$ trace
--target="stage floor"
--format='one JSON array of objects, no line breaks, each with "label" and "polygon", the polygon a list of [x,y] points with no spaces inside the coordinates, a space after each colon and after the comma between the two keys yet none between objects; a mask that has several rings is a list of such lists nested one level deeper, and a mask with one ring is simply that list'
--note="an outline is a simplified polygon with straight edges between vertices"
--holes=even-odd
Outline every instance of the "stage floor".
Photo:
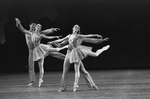
[{"label": "stage floor", "polygon": [[[79,83],[79,87],[77,91],[78,92],[72,92],[74,79],[74,72],[69,72],[68,78],[68,82],[67,91],[65,92],[56,92],[59,88],[59,84],[61,76],[61,72],[45,72],[44,78],[44,82],[42,84],[41,88],[38,88],[38,83],[30,87],[27,86],[28,82],[28,73],[21,73],[1,74],[0,77],[0,99],[150,99],[150,70],[115,70],[111,71],[89,71],[94,81],[99,88],[99,90],[97,91],[92,89],[87,86],[85,80],[84,81],[82,74]],[[38,82],[38,73],[36,73],[36,78]]]}]

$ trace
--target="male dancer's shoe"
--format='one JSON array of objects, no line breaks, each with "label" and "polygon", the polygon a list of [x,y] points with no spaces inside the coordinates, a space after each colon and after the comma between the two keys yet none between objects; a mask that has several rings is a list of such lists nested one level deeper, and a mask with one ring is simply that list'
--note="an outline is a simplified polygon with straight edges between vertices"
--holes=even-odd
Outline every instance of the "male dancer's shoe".
[{"label": "male dancer's shoe", "polygon": [[66,91],[66,88],[61,88],[57,91],[59,92],[63,92]]},{"label": "male dancer's shoe", "polygon": [[34,81],[31,81],[28,85],[28,86],[32,86],[34,83]]}]

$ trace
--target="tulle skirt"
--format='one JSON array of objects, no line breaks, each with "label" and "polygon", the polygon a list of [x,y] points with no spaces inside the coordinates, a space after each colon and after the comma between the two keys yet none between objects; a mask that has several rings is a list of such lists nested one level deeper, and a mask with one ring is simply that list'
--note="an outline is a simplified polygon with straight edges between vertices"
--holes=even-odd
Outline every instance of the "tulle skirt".
[{"label": "tulle skirt", "polygon": [[91,53],[92,47],[90,47],[81,45],[79,46],[78,47],[73,49],[70,53],[69,57],[70,61],[70,63],[78,62],[83,59],[87,56],[90,51]]},{"label": "tulle skirt", "polygon": [[33,60],[36,61],[46,56],[47,54],[48,56],[49,50],[50,52],[50,48],[52,48],[52,46],[45,44],[40,44],[40,45],[35,48],[34,47],[33,54]]}]

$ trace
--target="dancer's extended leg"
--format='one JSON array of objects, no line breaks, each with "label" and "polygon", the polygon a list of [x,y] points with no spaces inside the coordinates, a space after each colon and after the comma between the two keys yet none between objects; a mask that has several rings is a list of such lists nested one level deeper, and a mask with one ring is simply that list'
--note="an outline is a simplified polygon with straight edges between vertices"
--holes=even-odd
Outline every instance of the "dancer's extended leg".
[{"label": "dancer's extended leg", "polygon": [[57,58],[61,59],[65,59],[65,55],[59,52],[50,52],[49,54],[54,57]]},{"label": "dancer's extended leg", "polygon": [[87,83],[89,87],[92,87],[96,90],[98,90],[98,88],[95,84],[92,78],[85,68],[83,62],[82,64],[82,60],[80,63],[81,67],[80,69],[82,74],[83,74],[83,76]]},{"label": "dancer's extended leg", "polygon": [[110,46],[111,45],[108,45],[104,47],[103,48],[98,50],[95,52],[90,51],[89,50],[88,55],[95,57],[96,57],[104,51],[108,49]]}]

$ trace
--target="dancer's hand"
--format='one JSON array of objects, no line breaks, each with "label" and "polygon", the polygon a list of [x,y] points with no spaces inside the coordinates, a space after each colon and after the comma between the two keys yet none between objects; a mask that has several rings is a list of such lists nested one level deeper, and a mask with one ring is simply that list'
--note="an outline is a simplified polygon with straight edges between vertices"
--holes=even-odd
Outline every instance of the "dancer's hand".
[{"label": "dancer's hand", "polygon": [[98,38],[102,38],[102,36],[98,34],[96,35]]},{"label": "dancer's hand", "polygon": [[46,43],[52,45],[53,42],[48,42]]},{"label": "dancer's hand", "polygon": [[53,43],[56,47],[60,48],[61,46],[61,44],[59,43]]},{"label": "dancer's hand", "polygon": [[66,45],[65,48],[68,48],[68,45]]},{"label": "dancer's hand", "polygon": [[53,31],[61,30],[59,28],[53,28]]},{"label": "dancer's hand", "polygon": [[58,47],[59,45],[60,47],[60,44],[52,41],[50,42],[46,43],[52,45],[53,45],[53,44]]},{"label": "dancer's hand", "polygon": [[110,38],[106,37],[106,38],[102,40],[106,41]]},{"label": "dancer's hand", "polygon": [[16,22],[19,23],[20,23],[20,20],[17,18],[15,18]]}]

